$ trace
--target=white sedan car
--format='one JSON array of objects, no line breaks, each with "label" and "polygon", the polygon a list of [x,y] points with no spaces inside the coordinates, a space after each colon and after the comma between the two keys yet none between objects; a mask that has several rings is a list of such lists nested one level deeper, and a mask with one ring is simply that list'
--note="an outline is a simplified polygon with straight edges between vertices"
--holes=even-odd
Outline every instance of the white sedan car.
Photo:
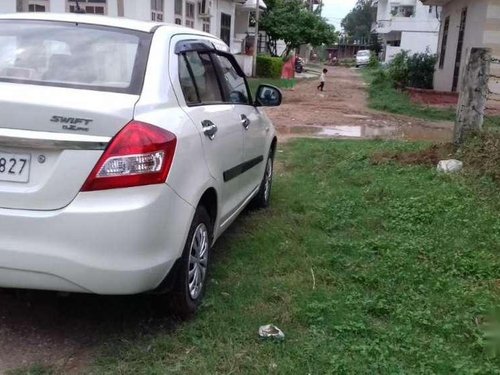
[{"label": "white sedan car", "polygon": [[212,35],[172,25],[72,14],[20,14],[0,16],[0,287],[36,289],[103,294],[132,294],[150,291],[171,291],[170,299],[180,314],[192,314],[203,296],[212,245],[249,203],[262,207],[268,207],[277,141],[274,128],[261,107],[280,105],[281,93],[273,86],[261,85],[253,99],[244,74],[224,43]]},{"label": "white sedan car", "polygon": [[371,52],[370,50],[361,50],[357,52],[356,57],[356,67],[366,66],[369,65],[370,60]]}]

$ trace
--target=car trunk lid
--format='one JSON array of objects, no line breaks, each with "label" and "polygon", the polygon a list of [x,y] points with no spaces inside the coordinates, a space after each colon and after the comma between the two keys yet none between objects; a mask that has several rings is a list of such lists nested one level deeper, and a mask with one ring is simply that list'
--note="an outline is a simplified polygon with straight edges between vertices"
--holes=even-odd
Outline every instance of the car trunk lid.
[{"label": "car trunk lid", "polygon": [[59,209],[69,204],[76,196],[110,140],[119,131],[133,118],[134,108],[139,96],[128,94],[45,86],[0,83],[0,173],[0,208],[40,210],[52,210]]}]

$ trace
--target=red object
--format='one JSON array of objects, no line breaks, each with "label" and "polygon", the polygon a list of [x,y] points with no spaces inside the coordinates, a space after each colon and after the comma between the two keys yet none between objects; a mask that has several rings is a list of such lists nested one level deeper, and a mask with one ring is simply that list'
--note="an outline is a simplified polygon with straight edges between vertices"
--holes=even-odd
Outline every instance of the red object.
[{"label": "red object", "polygon": [[[90,191],[129,187],[163,183],[166,181],[174,156],[177,140],[174,134],[158,127],[149,124],[136,121],[131,121],[113,138],[87,179],[80,191]],[[153,153],[162,151],[164,154],[160,170],[156,172],[111,176],[99,176],[99,174],[108,161],[121,157],[133,156],[146,157]]]},{"label": "red object", "polygon": [[296,59],[295,55],[292,55],[284,64],[282,70],[282,78],[285,79],[293,79],[295,76],[295,63]]}]

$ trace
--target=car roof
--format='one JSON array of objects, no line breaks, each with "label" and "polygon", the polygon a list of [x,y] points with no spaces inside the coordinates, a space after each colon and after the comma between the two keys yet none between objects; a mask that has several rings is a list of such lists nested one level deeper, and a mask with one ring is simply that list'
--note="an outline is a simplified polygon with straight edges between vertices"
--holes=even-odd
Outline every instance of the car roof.
[{"label": "car roof", "polygon": [[19,20],[52,21],[78,23],[121,28],[145,32],[153,32],[160,27],[165,28],[173,34],[184,33],[202,35],[217,39],[212,35],[189,28],[183,27],[178,25],[147,21],[141,21],[120,17],[110,17],[98,15],[92,15],[69,13],[27,13],[4,14],[0,16],[0,20]]}]

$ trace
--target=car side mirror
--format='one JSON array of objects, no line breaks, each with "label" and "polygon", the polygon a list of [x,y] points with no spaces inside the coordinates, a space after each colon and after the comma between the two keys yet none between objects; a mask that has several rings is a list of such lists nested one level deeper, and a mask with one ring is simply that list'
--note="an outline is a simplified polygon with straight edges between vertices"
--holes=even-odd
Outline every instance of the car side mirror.
[{"label": "car side mirror", "polygon": [[255,102],[255,106],[260,107],[258,106],[268,107],[279,106],[282,101],[282,93],[277,87],[270,85],[262,84],[258,86]]}]

